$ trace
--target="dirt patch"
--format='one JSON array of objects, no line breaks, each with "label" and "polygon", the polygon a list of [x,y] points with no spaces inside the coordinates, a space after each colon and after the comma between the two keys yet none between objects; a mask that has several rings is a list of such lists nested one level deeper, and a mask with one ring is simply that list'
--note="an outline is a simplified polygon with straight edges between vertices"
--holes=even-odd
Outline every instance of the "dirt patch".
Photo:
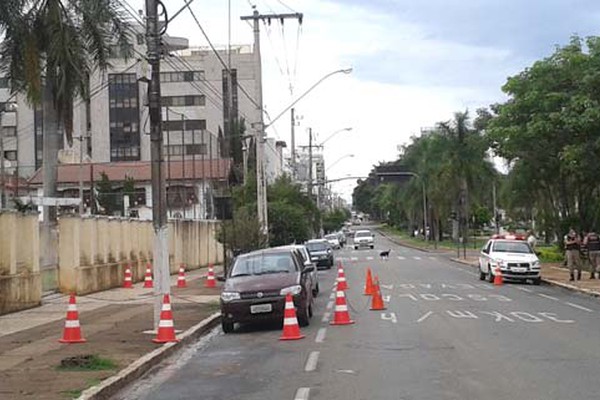
[{"label": "dirt patch", "polygon": [[[0,339],[0,398],[19,399],[65,399],[78,397],[82,390],[101,382],[143,355],[159,347],[151,341],[154,336],[143,332],[152,328],[153,314],[152,304],[108,304],[103,308],[79,314],[83,335],[87,342],[80,344],[59,344],[57,340],[61,337],[64,321],[46,324],[29,330],[5,336]],[[188,282],[189,287],[185,289],[173,289],[174,297],[183,296],[173,304],[174,325],[177,330],[186,330],[212,314],[219,308],[217,303],[210,304],[202,303],[196,300],[204,296],[218,295],[220,289],[208,289],[201,287],[201,281]],[[79,368],[59,368],[67,359],[82,360],[91,354],[102,360],[109,360],[115,369],[102,370]]]}]

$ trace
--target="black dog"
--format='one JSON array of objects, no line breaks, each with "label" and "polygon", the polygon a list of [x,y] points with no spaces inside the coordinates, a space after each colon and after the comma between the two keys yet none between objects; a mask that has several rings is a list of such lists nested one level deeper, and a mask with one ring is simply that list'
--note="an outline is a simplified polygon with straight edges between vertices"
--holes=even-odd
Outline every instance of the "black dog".
[{"label": "black dog", "polygon": [[379,255],[382,260],[387,260],[389,258],[389,254],[391,251],[391,249],[386,250],[388,251],[381,251]]}]

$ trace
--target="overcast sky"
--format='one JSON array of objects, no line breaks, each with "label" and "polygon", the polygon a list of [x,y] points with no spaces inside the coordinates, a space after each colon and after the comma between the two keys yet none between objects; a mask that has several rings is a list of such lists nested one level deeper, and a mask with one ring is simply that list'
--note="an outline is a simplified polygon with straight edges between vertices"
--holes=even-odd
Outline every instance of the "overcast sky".
[{"label": "overcast sky", "polygon": [[[298,144],[308,143],[307,127],[312,127],[321,141],[340,128],[353,127],[353,131],[341,133],[327,143],[324,150],[326,166],[336,164],[326,172],[329,178],[367,175],[373,164],[397,159],[397,146],[404,144],[422,128],[450,119],[454,111],[471,110],[505,99],[501,89],[507,77],[518,73],[536,60],[551,54],[556,46],[566,44],[574,33],[582,36],[597,35],[600,30],[600,0],[251,0],[231,0],[232,16],[232,44],[252,44],[252,28],[238,17],[252,13],[251,3],[262,13],[303,12],[304,18],[300,33],[296,21],[286,21],[284,28],[277,22],[262,28],[264,106],[272,116],[276,115],[322,76],[339,68],[354,67],[351,75],[336,74],[322,83],[296,106],[297,112],[303,118],[296,135]],[[195,0],[192,7],[214,44],[226,44],[228,39],[228,8],[226,0]],[[192,45],[207,45],[188,12],[184,12],[169,28],[169,35],[188,37]],[[286,114],[267,134],[290,143],[290,117]],[[349,200],[355,181],[337,183],[334,188]],[[184,0],[163,0],[171,15],[184,4]],[[141,8],[142,1],[129,0],[134,7]],[[334,162],[349,153],[356,157]],[[294,88],[294,97],[289,93],[290,80]]]}]

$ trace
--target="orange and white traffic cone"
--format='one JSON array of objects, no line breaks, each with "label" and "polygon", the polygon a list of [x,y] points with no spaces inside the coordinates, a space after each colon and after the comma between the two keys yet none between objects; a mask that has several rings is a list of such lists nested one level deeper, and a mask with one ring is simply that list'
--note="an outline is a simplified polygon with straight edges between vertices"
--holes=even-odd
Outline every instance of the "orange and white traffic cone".
[{"label": "orange and white traffic cone", "polygon": [[342,266],[340,262],[338,269],[337,286],[338,290],[347,290],[348,288],[347,282],[346,280],[344,271]]},{"label": "orange and white traffic cone", "polygon": [[500,286],[503,285],[503,280],[502,273],[500,268],[496,268],[496,272],[494,276],[494,280],[493,284],[496,286]]},{"label": "orange and white traffic cone", "polygon": [[376,276],[374,287],[374,293],[372,297],[371,307],[370,310],[385,310],[386,308],[382,297],[380,287],[379,280]]},{"label": "orange and white traffic cone", "polygon": [[82,343],[86,341],[82,336],[76,305],[75,295],[71,294],[70,296],[66,319],[63,334],[63,338],[58,340],[61,343]]},{"label": "orange and white traffic cone", "polygon": [[177,287],[180,288],[186,288],[187,286],[185,274],[185,265],[183,264],[180,265],[179,273],[177,281]]},{"label": "orange and white traffic cone", "polygon": [[126,266],[125,272],[123,288],[133,288],[132,275],[132,273],[129,265]]},{"label": "orange and white traffic cone", "polygon": [[340,287],[340,283],[338,281],[338,286],[336,292],[336,302],[334,312],[334,319],[329,323],[332,325],[342,325],[355,324],[350,318],[344,292]]},{"label": "orange and white traffic cone", "polygon": [[372,296],[374,293],[374,286],[372,277],[372,273],[370,268],[367,269],[367,270],[365,286],[364,293],[364,295]]},{"label": "orange and white traffic cone", "polygon": [[153,280],[151,268],[151,264],[149,263],[147,263],[147,265],[145,273],[144,283],[143,287],[146,288],[153,288]]},{"label": "orange and white traffic cone", "polygon": [[173,318],[169,294],[165,294],[163,298],[163,302],[161,310],[159,324],[156,338],[151,341],[158,343],[177,342],[179,341],[176,337]]},{"label": "orange and white traffic cone", "polygon": [[208,266],[208,270],[207,277],[205,281],[205,287],[208,288],[214,288],[216,287],[216,283],[213,266],[214,265],[210,264]]},{"label": "orange and white traffic cone", "polygon": [[301,339],[305,337],[300,331],[292,296],[289,292],[286,296],[283,325],[283,331],[280,340],[296,340]]}]

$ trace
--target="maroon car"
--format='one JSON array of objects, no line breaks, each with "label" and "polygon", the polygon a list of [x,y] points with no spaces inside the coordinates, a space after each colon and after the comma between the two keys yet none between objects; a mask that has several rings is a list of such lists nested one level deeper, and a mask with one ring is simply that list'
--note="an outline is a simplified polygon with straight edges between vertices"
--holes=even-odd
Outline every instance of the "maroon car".
[{"label": "maroon car", "polygon": [[222,329],[226,333],[233,332],[235,322],[243,323],[267,320],[283,320],[286,293],[292,294],[299,324],[304,327],[309,324],[312,313],[313,296],[310,275],[314,270],[314,265],[304,265],[302,257],[296,249],[287,248],[281,249],[273,248],[256,251],[238,256],[228,272],[221,296]]}]

